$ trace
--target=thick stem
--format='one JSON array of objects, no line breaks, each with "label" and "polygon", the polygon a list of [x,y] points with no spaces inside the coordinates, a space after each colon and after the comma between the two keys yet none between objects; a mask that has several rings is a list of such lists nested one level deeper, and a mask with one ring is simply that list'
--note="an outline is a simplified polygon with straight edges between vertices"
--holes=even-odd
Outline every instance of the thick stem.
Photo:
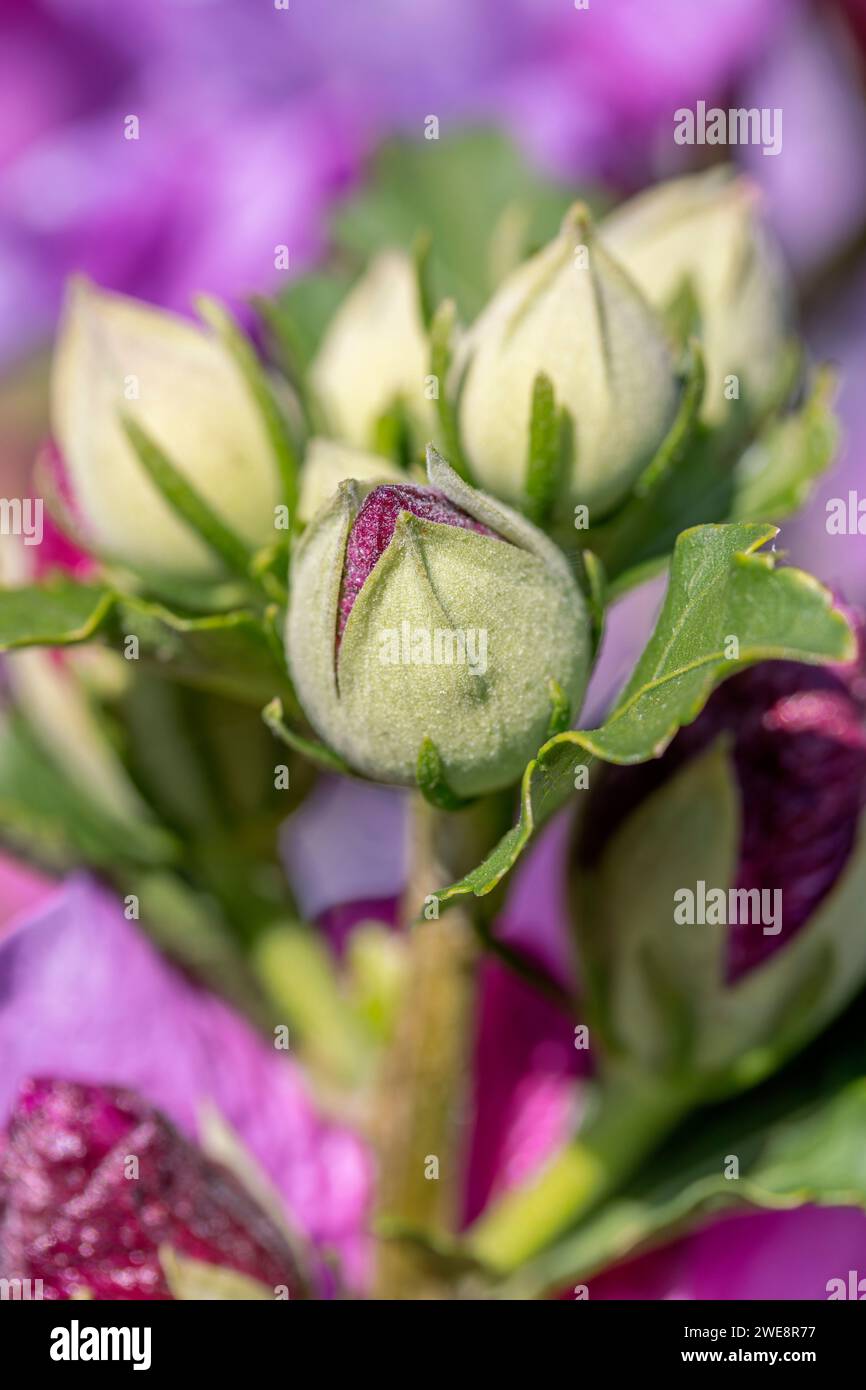
[{"label": "thick stem", "polygon": [[679,1119],[687,1106],[682,1096],[655,1086],[648,1077],[619,1077],[600,1089],[596,1111],[588,1117],[579,1134],[552,1161],[532,1183],[503,1197],[485,1212],[467,1234],[470,1252],[497,1274],[509,1273],[564,1233],[637,1168],[642,1160]]},{"label": "thick stem", "polygon": [[[378,1188],[380,1225],[399,1231],[401,1227],[434,1237],[456,1230],[463,1184],[463,1156],[466,1145],[465,1105],[472,1031],[476,938],[467,915],[457,907],[440,919],[423,919],[425,899],[449,879],[440,861],[442,814],[417,797],[414,809],[413,867],[407,892],[405,913],[410,960],[406,987],[394,1038],[383,1064],[376,1119],[379,1160]],[[448,1296],[422,1246],[406,1240],[384,1238],[379,1244],[375,1290],[380,1299],[421,1299]]]}]

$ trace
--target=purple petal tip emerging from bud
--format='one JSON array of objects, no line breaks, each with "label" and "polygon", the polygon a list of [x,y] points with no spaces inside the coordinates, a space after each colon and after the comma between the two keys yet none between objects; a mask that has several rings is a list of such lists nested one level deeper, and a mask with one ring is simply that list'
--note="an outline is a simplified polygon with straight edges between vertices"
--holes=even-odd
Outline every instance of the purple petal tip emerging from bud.
[{"label": "purple petal tip emerging from bud", "polygon": [[341,639],[350,613],[363,585],[391,541],[400,513],[406,511],[427,521],[471,530],[498,539],[497,534],[457,507],[446,497],[434,489],[408,484],[390,484],[377,487],[369,493],[358,513],[348,539],[340,598],[337,641]]}]

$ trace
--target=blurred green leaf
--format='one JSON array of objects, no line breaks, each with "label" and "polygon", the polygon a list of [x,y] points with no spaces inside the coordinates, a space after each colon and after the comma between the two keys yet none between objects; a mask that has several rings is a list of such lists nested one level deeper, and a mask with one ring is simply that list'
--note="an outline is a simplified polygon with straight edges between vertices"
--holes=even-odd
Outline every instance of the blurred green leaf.
[{"label": "blurred green leaf", "polygon": [[[739,522],[728,526],[698,526],[678,537],[665,601],[654,632],[611,716],[600,729],[564,732],[546,743],[523,774],[519,819],[480,866],[438,894],[441,903],[470,892],[481,896],[491,891],[511,868],[537,829],[573,792],[575,769],[597,757],[609,762],[629,764],[660,756],[678,728],[696,718],[717,683],[744,666],[768,659],[791,659],[815,663],[851,659],[854,639],[842,615],[832,609],[831,597],[811,576],[793,568],[775,569],[773,554],[755,552],[776,534],[776,528]],[[740,646],[737,660],[727,658],[725,646],[733,635]]]},{"label": "blurred green leaf", "polygon": [[113,871],[119,864],[158,865],[177,859],[178,846],[172,836],[155,822],[133,817],[123,819],[105,809],[60,769],[29,728],[26,718],[17,713],[7,713],[0,728],[0,828],[6,840],[46,865],[63,869],[83,863]]},{"label": "blurred green leaf", "polygon": [[[568,1236],[526,1266],[503,1291],[507,1297],[533,1298],[587,1279],[610,1264],[671,1240],[725,1210],[787,1210],[807,1204],[866,1207],[866,1041],[862,1030],[862,1000],[795,1065],[738,1100],[700,1111],[681,1126],[624,1190]],[[738,1160],[739,1177],[728,1177],[731,1156]]]},{"label": "blurred green leaf", "polygon": [[429,232],[431,243],[429,267],[435,302],[447,295],[455,298],[463,318],[475,317],[495,286],[490,267],[498,260],[491,252],[501,243],[503,224],[519,230],[511,259],[518,260],[552,237],[576,192],[556,186],[533,171],[514,145],[501,132],[476,130],[452,139],[392,142],[379,153],[363,190],[341,209],[336,220],[337,241],[366,258],[388,245],[399,245],[410,251],[418,232]]},{"label": "blurred green leaf", "polygon": [[59,646],[87,641],[96,634],[108,618],[114,602],[114,595],[108,587],[97,584],[78,584],[67,578],[58,576],[42,584],[0,589],[0,650],[39,645]]}]

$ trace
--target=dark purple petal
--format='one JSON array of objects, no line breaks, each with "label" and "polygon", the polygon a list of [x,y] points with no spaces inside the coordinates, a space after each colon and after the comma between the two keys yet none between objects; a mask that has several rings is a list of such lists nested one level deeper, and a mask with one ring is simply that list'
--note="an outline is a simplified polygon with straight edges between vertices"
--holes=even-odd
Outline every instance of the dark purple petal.
[{"label": "dark purple petal", "polygon": [[0,1165],[0,1277],[42,1280],[45,1298],[64,1299],[85,1287],[97,1299],[166,1299],[172,1297],[157,1252],[167,1244],[182,1256],[238,1271],[272,1289],[286,1285],[290,1298],[304,1297],[300,1273],[285,1238],[232,1174],[205,1157],[160,1114],[129,1090],[42,1079],[25,1082],[12,1115]]},{"label": "dark purple petal", "polygon": [[854,843],[859,817],[866,802],[866,727],[862,697],[862,664],[849,668],[818,668],[790,662],[767,662],[733,676],[716,691],[697,720],[680,732],[661,759],[633,768],[608,768],[594,791],[579,848],[580,861],[591,864],[628,815],[679,769],[723,734],[728,736],[741,799],[742,832],[736,888],[782,890],[782,932],[777,937],[759,933],[742,923],[731,927],[727,974],[733,981],[762,961],[800,929],[833,886],[845,866]]}]

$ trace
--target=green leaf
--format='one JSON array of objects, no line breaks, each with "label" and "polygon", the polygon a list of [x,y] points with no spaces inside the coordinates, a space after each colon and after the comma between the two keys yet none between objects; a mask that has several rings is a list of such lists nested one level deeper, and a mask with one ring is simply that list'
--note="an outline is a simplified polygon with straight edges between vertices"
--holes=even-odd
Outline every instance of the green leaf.
[{"label": "green leaf", "polygon": [[251,344],[232,317],[218,301],[202,295],[197,301],[197,308],[202,318],[218,335],[234,361],[260,414],[280,478],[282,498],[292,518],[296,517],[299,487],[299,462],[296,447],[283,412],[277,401],[262,365]]},{"label": "green leaf", "polygon": [[326,270],[301,277],[274,300],[255,300],[256,307],[267,319],[268,324],[278,343],[289,375],[295,381],[305,373],[315,355],[329,322],[350,287],[357,272],[345,263],[331,263]]},{"label": "green leaf", "polygon": [[0,726],[0,829],[6,842],[48,866],[63,869],[84,863],[112,873],[120,864],[153,866],[176,860],[178,846],[172,835],[155,822],[131,815],[123,818],[102,806],[88,791],[63,770],[38,739],[25,717],[17,712],[6,714]]},{"label": "green leaf", "polygon": [[299,734],[285,723],[282,702],[276,697],[262,710],[262,719],[275,736],[294,751],[299,753],[324,770],[350,775],[352,770],[340,755],[326,745]]},{"label": "green leaf", "polygon": [[476,130],[450,139],[393,142],[381,150],[361,193],[352,198],[338,214],[336,229],[338,242],[367,258],[386,244],[398,244],[409,250],[418,231],[425,230],[431,235],[430,273],[437,300],[446,295],[456,298],[463,318],[472,318],[481,310],[491,291],[492,248],[503,220],[514,222],[515,209],[520,211],[521,244],[516,250],[524,256],[553,236],[575,192],[544,181],[501,133],[490,130]]},{"label": "green leaf", "polygon": [[89,641],[108,620],[115,600],[113,592],[107,586],[96,584],[78,584],[67,578],[58,576],[42,584],[0,589],[0,650],[42,645],[61,646]]},{"label": "green leaf", "polygon": [[[637,763],[661,754],[679,727],[697,717],[716,684],[744,666],[768,659],[787,659],[818,663],[852,659],[854,639],[843,616],[832,608],[831,596],[812,577],[794,568],[775,569],[773,554],[755,552],[777,533],[774,527],[739,522],[728,526],[699,526],[681,535],[676,545],[666,597],[655,630],[610,718],[598,729],[562,733],[546,743],[526,769],[522,780],[519,819],[482,864],[438,895],[443,903],[470,892],[481,896],[491,891],[511,868],[535,832],[570,796],[577,766],[588,765],[595,756],[612,763]],[[729,638],[736,637],[740,649],[736,661],[725,656]]]},{"label": "green leaf", "polygon": [[178,614],[161,604],[133,596],[118,598],[114,635],[119,647],[129,635],[137,637],[143,657],[157,662],[165,674],[180,682],[222,694],[246,703],[257,704],[278,689],[294,708],[295,700],[281,650],[276,651],[267,626],[267,615],[260,617],[247,610],[191,617]]},{"label": "green leaf", "polygon": [[246,544],[222,520],[132,416],[124,415],[121,419],[122,426],[142,466],[170,506],[223,562],[229,570],[242,575],[249,573],[250,552]]},{"label": "green leaf", "polygon": [[[678,1237],[711,1217],[733,1210],[791,1210],[806,1204],[866,1207],[866,1082],[862,1024],[854,1016],[859,1006],[853,1005],[849,1018],[810,1053],[810,1059],[736,1101],[702,1110],[679,1129],[616,1198],[521,1270],[501,1291],[505,1298],[534,1298],[589,1279],[607,1266]],[[732,1156],[738,1160],[739,1177],[727,1177]],[[844,1033],[842,1069],[834,1058]],[[846,1270],[827,1272],[844,1277]]]},{"label": "green leaf", "polygon": [[418,755],[416,773],[417,785],[425,799],[433,806],[441,810],[456,811],[466,806],[468,802],[455,794],[447,783],[440,754],[433,741],[425,736],[422,741]]},{"label": "green leaf", "polygon": [[743,455],[737,466],[731,512],[735,520],[762,515],[777,521],[795,513],[807,499],[816,480],[832,462],[838,443],[838,424],[832,409],[836,385],[834,374],[827,368],[817,373],[811,393],[799,411],[772,422],[751,448]]}]

